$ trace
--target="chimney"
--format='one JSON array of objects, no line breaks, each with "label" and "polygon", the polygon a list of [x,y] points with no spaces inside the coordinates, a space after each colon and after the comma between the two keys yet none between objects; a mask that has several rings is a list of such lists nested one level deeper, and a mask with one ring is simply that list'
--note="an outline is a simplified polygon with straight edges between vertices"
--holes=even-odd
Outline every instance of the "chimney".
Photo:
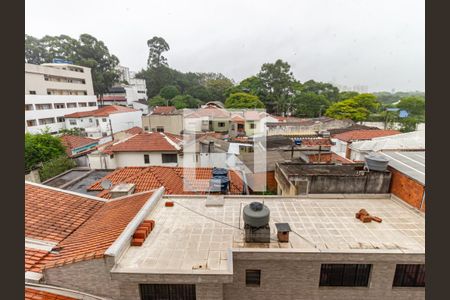
[{"label": "chimney", "polygon": [[275,223],[275,224],[277,231],[277,235],[278,241],[282,243],[286,243],[289,242],[289,232],[291,231],[290,227],[288,223]]},{"label": "chimney", "polygon": [[110,194],[111,194],[111,198],[116,198],[124,196],[133,194],[133,193],[135,189],[135,184],[129,183],[120,183],[111,189]]}]

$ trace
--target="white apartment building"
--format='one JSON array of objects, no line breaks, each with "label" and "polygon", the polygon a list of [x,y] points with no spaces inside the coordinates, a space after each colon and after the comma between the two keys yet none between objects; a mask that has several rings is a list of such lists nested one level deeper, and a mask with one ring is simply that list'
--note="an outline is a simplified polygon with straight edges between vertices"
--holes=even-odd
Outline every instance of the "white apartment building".
[{"label": "white apartment building", "polygon": [[38,133],[48,128],[51,133],[56,133],[65,128],[65,122],[64,115],[79,112],[83,112],[97,109],[97,101],[93,90],[93,86],[90,68],[64,63],[48,63],[40,65],[29,64],[25,63],[25,132]]},{"label": "white apartment building", "polygon": [[65,121],[65,126],[67,129],[80,128],[84,128],[85,131],[90,138],[99,138],[108,136],[115,133],[135,127],[142,127],[141,111],[122,106],[110,105],[95,110],[75,113],[64,115]]}]

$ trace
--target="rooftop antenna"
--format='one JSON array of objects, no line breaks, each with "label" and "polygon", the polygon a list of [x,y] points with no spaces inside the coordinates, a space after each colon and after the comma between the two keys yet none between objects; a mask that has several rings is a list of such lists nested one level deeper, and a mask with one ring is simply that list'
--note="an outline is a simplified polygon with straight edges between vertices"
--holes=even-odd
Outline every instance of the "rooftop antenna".
[{"label": "rooftop antenna", "polygon": [[103,189],[108,190],[112,187],[112,183],[111,180],[107,179],[106,179],[104,180],[100,183],[100,184]]}]

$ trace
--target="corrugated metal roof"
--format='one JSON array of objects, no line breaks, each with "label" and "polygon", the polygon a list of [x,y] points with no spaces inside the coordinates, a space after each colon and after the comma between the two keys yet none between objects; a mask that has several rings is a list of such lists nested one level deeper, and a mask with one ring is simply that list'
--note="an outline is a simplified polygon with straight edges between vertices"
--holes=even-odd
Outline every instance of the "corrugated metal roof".
[{"label": "corrugated metal roof", "polygon": [[412,178],[425,185],[425,151],[388,151],[384,152],[379,152],[389,159],[389,166],[390,166]]}]

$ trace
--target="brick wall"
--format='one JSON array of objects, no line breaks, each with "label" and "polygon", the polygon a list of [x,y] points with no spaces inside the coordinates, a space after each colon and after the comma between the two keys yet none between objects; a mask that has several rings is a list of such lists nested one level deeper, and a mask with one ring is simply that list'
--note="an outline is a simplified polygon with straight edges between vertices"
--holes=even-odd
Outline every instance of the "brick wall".
[{"label": "brick wall", "polygon": [[267,171],[266,174],[267,190],[273,192],[277,193],[277,183],[275,179],[275,171]]},{"label": "brick wall", "polygon": [[423,195],[425,189],[423,185],[411,178],[393,168],[388,167],[392,174],[390,192],[412,206],[425,212],[425,201],[421,209],[421,206]]}]

